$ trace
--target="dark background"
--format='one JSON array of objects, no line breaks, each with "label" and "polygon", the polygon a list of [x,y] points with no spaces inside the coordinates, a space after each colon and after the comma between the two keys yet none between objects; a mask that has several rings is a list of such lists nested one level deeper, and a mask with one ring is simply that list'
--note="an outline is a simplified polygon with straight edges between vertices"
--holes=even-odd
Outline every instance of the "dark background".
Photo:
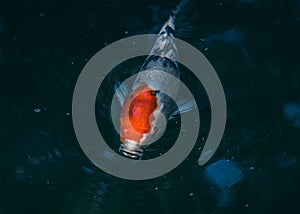
[{"label": "dark background", "polygon": [[[179,213],[296,213],[300,212],[299,197],[300,166],[299,162],[300,142],[300,63],[299,59],[300,43],[300,0],[205,0],[193,1],[178,15],[176,36],[192,44],[204,53],[216,70],[223,85],[227,100],[228,114],[226,130],[220,147],[211,160],[204,166],[197,166],[197,159],[205,141],[200,138],[189,158],[173,171],[162,177],[145,181],[127,181],[110,176],[91,164],[80,148],[74,133],[70,112],[73,90],[77,79],[86,62],[98,51],[105,46],[124,37],[145,33],[157,33],[178,1],[136,0],[38,1],[29,0],[11,1],[2,0],[0,4],[0,213]],[[199,113],[205,113],[209,107],[204,104]],[[191,79],[189,85],[195,83]]]}]

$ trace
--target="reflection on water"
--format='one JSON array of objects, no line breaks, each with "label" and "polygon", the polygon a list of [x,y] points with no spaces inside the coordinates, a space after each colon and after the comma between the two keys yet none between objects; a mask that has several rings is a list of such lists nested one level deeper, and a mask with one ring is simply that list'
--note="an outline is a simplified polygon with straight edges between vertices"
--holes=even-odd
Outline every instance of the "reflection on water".
[{"label": "reflection on water", "polygon": [[205,174],[209,182],[210,182],[220,189],[215,192],[216,193],[219,200],[219,205],[223,207],[228,205],[230,201],[229,196],[230,198],[230,188],[237,183],[243,179],[243,175],[241,169],[235,164],[232,161],[228,160],[222,159],[218,161],[211,164],[207,166],[205,170]]},{"label": "reflection on water", "polygon": [[241,171],[235,164],[228,160],[223,159],[209,165],[205,170],[205,174],[208,178],[208,180],[221,189],[229,188],[231,187],[238,182],[243,178],[243,175]]},{"label": "reflection on water", "polygon": [[284,107],[284,114],[287,120],[293,123],[296,127],[300,128],[300,105],[295,103],[287,103]]}]

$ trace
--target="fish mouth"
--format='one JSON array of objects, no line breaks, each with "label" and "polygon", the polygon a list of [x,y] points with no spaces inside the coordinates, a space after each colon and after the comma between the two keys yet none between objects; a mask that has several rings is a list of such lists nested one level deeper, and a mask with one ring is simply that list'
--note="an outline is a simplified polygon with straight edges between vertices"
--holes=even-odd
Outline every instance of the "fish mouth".
[{"label": "fish mouth", "polygon": [[135,142],[127,141],[126,141],[122,143],[121,144],[119,148],[119,152],[123,154],[124,156],[129,157],[134,159],[138,159],[142,157],[143,153],[143,149],[141,149],[139,144]]}]

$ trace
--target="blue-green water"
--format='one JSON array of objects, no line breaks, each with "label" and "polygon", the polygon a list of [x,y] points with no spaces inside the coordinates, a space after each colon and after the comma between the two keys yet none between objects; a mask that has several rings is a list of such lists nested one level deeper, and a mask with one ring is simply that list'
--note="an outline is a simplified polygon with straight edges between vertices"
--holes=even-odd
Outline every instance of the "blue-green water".
[{"label": "blue-green water", "polygon": [[[122,38],[143,33],[156,33],[168,17],[170,11],[178,1],[131,0],[95,1],[39,1],[21,0],[2,2],[0,8],[0,194],[0,213],[193,213],[298,213],[300,209],[298,201],[300,174],[299,156],[300,118],[300,67],[298,53],[300,49],[300,0],[254,0],[192,1],[178,16],[175,35],[200,49],[215,68],[224,87],[228,111],[226,130],[220,146],[213,158],[204,166],[198,166],[197,160],[208,133],[210,121],[210,110],[209,103],[201,85],[193,77],[191,73],[182,68],[182,78],[196,95],[200,105],[201,127],[199,139],[189,157],[173,171],[159,178],[143,181],[130,181],[116,178],[102,171],[92,164],[81,150],[74,133],[72,121],[72,96],[76,81],[83,67],[94,54],[107,45]],[[118,137],[110,127],[106,112],[110,108],[97,106],[98,124],[110,146],[117,151],[119,145]],[[113,71],[103,90],[112,94],[114,81],[127,77],[116,72],[122,68],[129,74],[136,72],[143,58],[125,63]],[[150,158],[166,150],[172,145],[171,137],[176,137],[177,121],[171,121],[164,139],[145,154]],[[102,96],[100,88],[98,102],[110,100],[109,96]]]}]

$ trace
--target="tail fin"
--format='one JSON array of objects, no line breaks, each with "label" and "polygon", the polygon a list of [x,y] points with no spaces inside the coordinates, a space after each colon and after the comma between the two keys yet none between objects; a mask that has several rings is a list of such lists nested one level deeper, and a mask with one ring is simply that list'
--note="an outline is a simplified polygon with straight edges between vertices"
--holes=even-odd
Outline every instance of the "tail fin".
[{"label": "tail fin", "polygon": [[173,10],[172,11],[173,14],[176,15],[186,6],[189,1],[190,0],[181,0],[175,9]]},{"label": "tail fin", "polygon": [[164,33],[168,35],[172,35],[172,37],[175,32],[175,18],[178,13],[186,6],[189,1],[190,0],[181,0],[175,9],[173,9],[168,20],[161,29],[159,33],[160,34],[164,34]]},{"label": "tail fin", "polygon": [[142,65],[142,69],[144,69],[151,59],[151,56],[159,56],[163,58],[167,58],[177,65],[177,50],[176,45],[174,41],[175,25],[175,17],[185,6],[189,1],[190,0],[181,0],[177,6],[174,10],[173,9],[169,18],[163,26],[159,32],[158,37],[150,53],[150,55],[146,60],[143,66]]},{"label": "tail fin", "polygon": [[169,18],[165,24],[164,24],[159,33],[159,35],[165,34],[169,36],[174,36],[175,30],[175,16],[172,12]]}]

